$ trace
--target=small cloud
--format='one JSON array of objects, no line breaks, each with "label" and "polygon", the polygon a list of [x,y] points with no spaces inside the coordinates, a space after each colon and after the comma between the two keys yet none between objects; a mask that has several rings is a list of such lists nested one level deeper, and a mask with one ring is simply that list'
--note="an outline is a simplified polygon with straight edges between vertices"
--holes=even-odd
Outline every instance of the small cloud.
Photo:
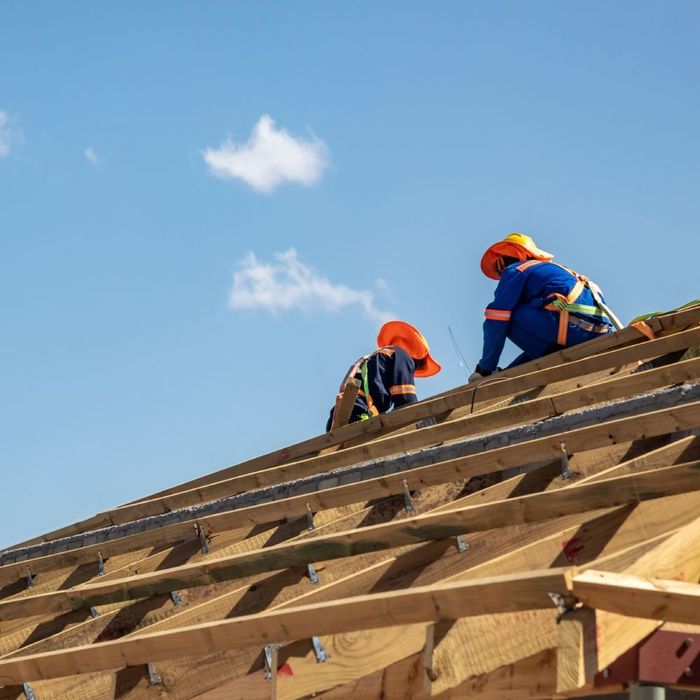
[{"label": "small cloud", "polygon": [[349,306],[358,305],[367,317],[380,322],[388,321],[393,315],[376,307],[373,293],[365,290],[356,290],[341,284],[335,284],[316,270],[300,261],[297,253],[293,248],[274,255],[275,262],[267,263],[258,260],[254,253],[250,252],[240,263],[240,270],[234,273],[233,285],[230,291],[228,305],[232,309],[266,309],[272,313],[296,309],[307,311],[320,310],[332,313]]},{"label": "small cloud", "polygon": [[14,125],[14,121],[6,111],[0,110],[0,158],[8,156],[14,145],[22,141],[22,133],[20,129]]},{"label": "small cloud", "polygon": [[84,150],[84,155],[87,160],[91,163],[96,166],[100,164],[101,160],[95,151],[92,147],[89,147]]},{"label": "small cloud", "polygon": [[392,287],[385,279],[380,277],[376,279],[374,285],[376,290],[380,294],[392,304],[398,303],[396,301],[396,296]]},{"label": "small cloud", "polygon": [[284,129],[277,129],[271,116],[263,115],[257,123],[249,140],[241,144],[237,144],[228,139],[218,148],[207,148],[202,155],[212,174],[223,179],[241,179],[257,191],[271,193],[284,181],[300,183],[308,187],[317,184],[328,164],[328,149],[325,143],[314,136],[308,139],[293,136]]}]

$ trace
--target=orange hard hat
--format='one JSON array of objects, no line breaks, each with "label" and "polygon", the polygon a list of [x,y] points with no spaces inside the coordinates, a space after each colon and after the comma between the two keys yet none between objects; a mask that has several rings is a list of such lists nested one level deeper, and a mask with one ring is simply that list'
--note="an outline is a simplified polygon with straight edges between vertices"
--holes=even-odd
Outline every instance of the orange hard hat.
[{"label": "orange hard hat", "polygon": [[520,233],[511,233],[502,240],[490,246],[483,255],[481,261],[481,270],[488,278],[500,280],[500,272],[497,264],[499,258],[503,256],[515,258],[519,260],[535,259],[545,261],[551,261],[555,256],[538,248],[531,237]]},{"label": "orange hard hat", "polygon": [[386,322],[381,328],[377,338],[378,347],[393,345],[403,348],[413,359],[424,361],[421,367],[415,370],[415,377],[427,377],[435,375],[441,370],[441,366],[430,354],[429,346],[423,335],[412,325],[402,321],[395,320]]}]

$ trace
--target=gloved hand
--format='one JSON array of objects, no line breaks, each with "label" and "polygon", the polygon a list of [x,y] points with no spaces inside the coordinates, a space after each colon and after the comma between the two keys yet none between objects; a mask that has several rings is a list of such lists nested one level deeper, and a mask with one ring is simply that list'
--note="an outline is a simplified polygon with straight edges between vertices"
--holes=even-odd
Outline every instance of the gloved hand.
[{"label": "gloved hand", "polygon": [[482,379],[490,375],[491,372],[484,370],[477,364],[474,372],[469,378],[469,383]]}]

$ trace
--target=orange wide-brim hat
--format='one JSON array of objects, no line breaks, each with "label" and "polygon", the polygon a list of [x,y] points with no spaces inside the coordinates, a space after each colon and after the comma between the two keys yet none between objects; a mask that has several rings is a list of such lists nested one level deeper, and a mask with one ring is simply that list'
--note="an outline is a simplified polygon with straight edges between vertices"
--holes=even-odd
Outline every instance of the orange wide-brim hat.
[{"label": "orange wide-brim hat", "polygon": [[394,320],[385,323],[380,329],[377,339],[377,343],[379,347],[394,345],[398,346],[405,350],[412,358],[425,361],[424,366],[418,369],[414,373],[416,377],[429,377],[435,375],[441,370],[441,366],[430,354],[429,346],[423,335],[412,325],[402,321]]},{"label": "orange wide-brim hat", "polygon": [[504,256],[522,260],[533,259],[545,261],[551,261],[554,256],[547,252],[539,249],[531,237],[520,233],[511,233],[504,239],[490,246],[483,255],[481,261],[481,270],[488,277],[496,280],[500,279],[500,272],[497,265],[498,259]]}]

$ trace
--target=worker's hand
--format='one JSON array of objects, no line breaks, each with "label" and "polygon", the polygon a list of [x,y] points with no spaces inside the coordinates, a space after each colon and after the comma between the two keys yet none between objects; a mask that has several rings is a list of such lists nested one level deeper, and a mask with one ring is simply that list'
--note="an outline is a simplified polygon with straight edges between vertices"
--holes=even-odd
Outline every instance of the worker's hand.
[{"label": "worker's hand", "polygon": [[490,375],[491,372],[484,370],[477,364],[474,372],[469,378],[469,383],[482,379]]}]

